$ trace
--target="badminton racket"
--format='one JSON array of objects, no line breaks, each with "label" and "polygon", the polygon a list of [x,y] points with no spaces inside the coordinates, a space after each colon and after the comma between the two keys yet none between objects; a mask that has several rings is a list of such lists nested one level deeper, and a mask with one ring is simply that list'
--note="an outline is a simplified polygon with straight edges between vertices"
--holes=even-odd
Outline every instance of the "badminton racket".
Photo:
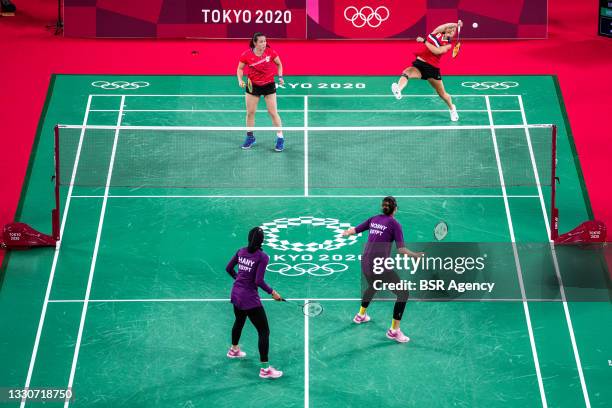
[{"label": "badminton racket", "polygon": [[301,303],[289,300],[283,298],[282,301],[293,305],[301,309],[304,315],[311,317],[314,317],[319,315],[323,312],[323,308],[321,304],[317,302],[311,302]]}]

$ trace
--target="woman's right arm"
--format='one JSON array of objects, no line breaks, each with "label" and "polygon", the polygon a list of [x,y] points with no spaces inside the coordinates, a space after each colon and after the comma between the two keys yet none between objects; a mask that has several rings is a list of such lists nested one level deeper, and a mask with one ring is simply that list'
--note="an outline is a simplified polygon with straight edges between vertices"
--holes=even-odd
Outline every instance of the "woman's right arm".
[{"label": "woman's right arm", "polygon": [[363,232],[364,231],[369,229],[369,225],[370,223],[371,217],[367,219],[367,220],[360,224],[356,227],[352,227],[344,231],[343,231],[342,235],[345,236],[349,236],[354,234]]},{"label": "woman's right arm", "polygon": [[238,82],[240,87],[243,88],[245,87],[245,83],[243,80],[243,78],[245,63],[241,61],[242,62],[239,62],[237,69],[237,76]]},{"label": "woman's right arm", "polygon": [[255,282],[257,286],[272,296],[275,300],[279,301],[283,299],[280,294],[274,290],[265,282],[264,277],[265,273],[269,260],[270,259],[266,256],[261,258],[260,262],[256,271],[256,277]]}]

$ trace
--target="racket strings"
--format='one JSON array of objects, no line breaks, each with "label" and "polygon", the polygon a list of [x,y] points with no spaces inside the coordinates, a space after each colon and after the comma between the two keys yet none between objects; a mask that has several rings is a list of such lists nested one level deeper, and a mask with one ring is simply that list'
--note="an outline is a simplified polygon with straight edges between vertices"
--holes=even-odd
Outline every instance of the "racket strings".
[{"label": "racket strings", "polygon": [[303,307],[303,311],[305,315],[312,317],[320,315],[322,313],[323,309],[322,305],[316,302],[308,302],[310,303],[306,303]]},{"label": "racket strings", "polygon": [[319,315],[323,312],[323,308],[321,304],[317,302],[308,302],[303,304],[296,302],[292,300],[282,299],[283,301],[301,308],[302,312],[306,315],[310,317],[314,317]]},{"label": "racket strings", "polygon": [[435,226],[434,231],[434,235],[435,239],[439,241],[444,239],[447,236],[448,232],[448,225],[443,221],[441,221]]},{"label": "racket strings", "polygon": [[460,35],[461,27],[458,21],[457,26],[457,41],[452,51],[452,57],[454,58],[458,55],[461,45],[460,39]]},{"label": "racket strings", "polygon": [[453,59],[454,58],[458,55],[460,49],[461,43],[459,42],[457,42],[453,48],[452,55]]}]

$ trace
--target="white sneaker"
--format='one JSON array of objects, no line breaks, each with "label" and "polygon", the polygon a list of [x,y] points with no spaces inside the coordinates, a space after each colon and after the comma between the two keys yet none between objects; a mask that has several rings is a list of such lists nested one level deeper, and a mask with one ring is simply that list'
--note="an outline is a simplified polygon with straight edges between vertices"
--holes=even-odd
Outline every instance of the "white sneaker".
[{"label": "white sneaker", "polygon": [[229,352],[228,350],[227,357],[230,358],[242,358],[246,357],[246,353],[240,350],[240,348],[234,349],[230,347]]},{"label": "white sneaker", "polygon": [[259,376],[260,378],[269,379],[273,379],[280,378],[283,374],[283,372],[275,369],[274,367],[270,366],[266,369],[262,368],[260,370]]},{"label": "white sneaker", "polygon": [[358,314],[357,313],[353,319],[353,322],[357,324],[360,324],[368,322],[372,319],[370,317],[367,313],[363,315]]},{"label": "white sneaker", "polygon": [[402,99],[402,95],[398,83],[393,82],[395,83],[392,83],[391,88],[392,92],[397,100],[398,100]]},{"label": "white sneaker", "polygon": [[392,330],[394,329],[389,329],[386,333],[386,337],[390,339],[394,340],[400,343],[405,343],[411,340],[410,339],[410,338],[404,335],[400,329]]},{"label": "white sneaker", "polygon": [[459,116],[455,105],[452,105],[452,109],[450,111],[450,115],[451,121],[455,122],[459,120]]}]

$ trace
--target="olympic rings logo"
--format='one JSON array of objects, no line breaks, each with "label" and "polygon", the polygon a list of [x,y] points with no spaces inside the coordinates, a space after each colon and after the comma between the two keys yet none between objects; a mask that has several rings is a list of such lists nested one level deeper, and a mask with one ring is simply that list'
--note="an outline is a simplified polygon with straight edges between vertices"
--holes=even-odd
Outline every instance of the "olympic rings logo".
[{"label": "olympic rings logo", "polygon": [[473,82],[469,81],[467,82],[463,82],[460,84],[464,87],[471,88],[477,90],[486,90],[490,89],[497,90],[505,90],[519,86],[518,82],[511,81],[497,82],[493,81],[477,82]]},{"label": "olympic rings logo", "polygon": [[124,81],[116,81],[112,82],[106,81],[95,81],[91,83],[92,86],[100,88],[107,90],[114,90],[118,89],[131,90],[147,87],[151,84],[143,81],[130,82]]},{"label": "olympic rings logo", "polygon": [[269,263],[266,271],[278,273],[285,276],[300,276],[305,274],[309,274],[315,276],[327,276],[348,270],[348,265],[341,263],[328,263],[321,265],[307,262],[292,265],[285,263]]},{"label": "olympic rings logo", "polygon": [[389,18],[390,12],[388,8],[384,6],[380,6],[375,9],[369,6],[365,6],[360,9],[354,6],[348,6],[344,11],[344,18],[356,28],[361,28],[367,25],[371,28],[376,28]]}]

